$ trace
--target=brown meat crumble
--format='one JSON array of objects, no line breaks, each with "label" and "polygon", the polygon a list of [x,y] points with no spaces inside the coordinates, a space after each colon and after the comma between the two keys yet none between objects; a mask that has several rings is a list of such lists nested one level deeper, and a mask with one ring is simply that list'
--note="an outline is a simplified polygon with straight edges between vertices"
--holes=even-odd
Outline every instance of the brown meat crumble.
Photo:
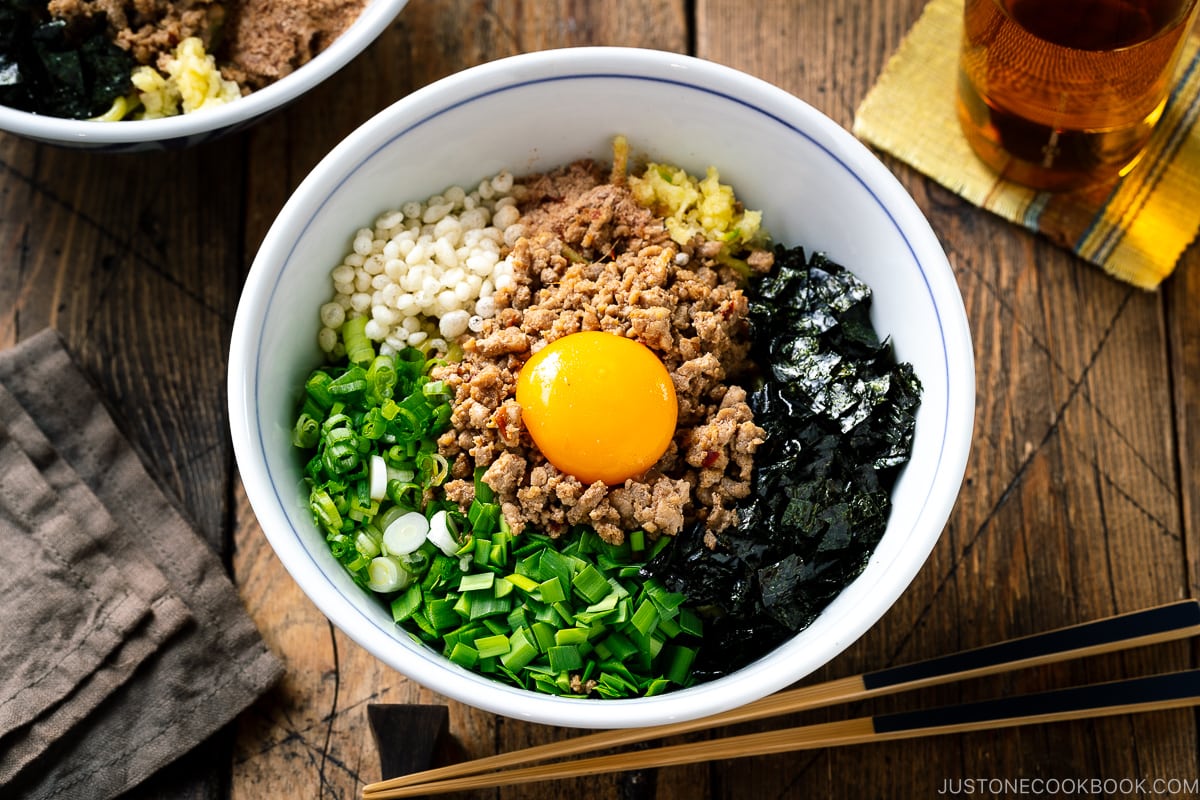
[{"label": "brown meat crumble", "polygon": [[[514,285],[496,292],[497,312],[464,347],[464,359],[434,372],[456,391],[451,430],[438,441],[441,452],[451,460],[453,478],[446,486],[448,496],[465,507],[473,498],[472,474],[477,466],[486,467],[483,480],[495,491],[509,525],[518,532],[527,526],[557,536],[576,524],[590,524],[605,541],[622,542],[626,531],[642,528],[653,536],[676,534],[693,519],[704,522],[711,536],[736,522],[733,502],[749,493],[754,452],[764,439],[739,384],[748,374],[747,302],[737,272],[717,259],[720,246],[697,238],[682,248],[670,239],[662,220],[635,201],[621,180],[612,183],[599,164],[581,160],[556,171],[527,179],[520,222],[526,233],[513,245]],[[514,391],[521,365],[543,345],[571,333],[599,330],[638,340],[657,354],[671,375],[679,403],[678,429],[665,455],[640,479],[612,487],[598,481],[589,486],[558,470],[542,456],[523,427]],[[770,253],[758,250],[750,260],[756,269],[770,269]]]},{"label": "brown meat crumble", "polygon": [[226,18],[225,4],[214,0],[190,0],[186,2],[172,2],[168,0],[50,0],[48,7],[51,16],[70,22],[79,18],[106,18],[114,43],[129,52],[137,63],[153,65],[160,54],[168,54],[185,38],[192,36],[199,37],[208,51],[212,49],[214,36],[221,30]]},{"label": "brown meat crumble", "polygon": [[223,75],[246,89],[262,88],[307,63],[352,24],[366,6],[366,0],[50,0],[48,7],[51,16],[68,21],[104,17],[117,45],[130,53],[138,64],[160,66],[160,58],[169,57],[183,39],[194,36],[201,40],[207,52],[215,54]]}]

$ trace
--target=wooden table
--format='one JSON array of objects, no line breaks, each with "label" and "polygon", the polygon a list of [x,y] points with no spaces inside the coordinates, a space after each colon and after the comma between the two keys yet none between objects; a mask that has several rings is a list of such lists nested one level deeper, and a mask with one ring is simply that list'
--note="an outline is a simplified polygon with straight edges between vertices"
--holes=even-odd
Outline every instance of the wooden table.
[{"label": "wooden table", "polygon": [[[232,457],[225,398],[226,351],[240,287],[263,234],[286,197],[323,154],[372,113],[422,85],[470,65],[523,51],[584,44],[636,45],[690,53],[739,68],[786,88],[849,128],[854,110],[921,9],[923,0],[624,0],[620,2],[413,0],[382,38],[339,77],[246,133],[184,152],[112,157],[55,149],[0,134],[0,344],[9,345],[52,325],[61,331],[147,462],[229,564],[249,611],[288,669],[283,683],[224,732],[150,781],[137,795],[202,798],[351,797],[381,773],[365,710],[372,703],[445,702],[379,663],[330,625],[302,595],[271,553],[243,496]],[[888,161],[930,219],[955,268],[975,337],[978,397],[974,449],[959,502],[938,546],[908,591],[876,626],[811,680],[843,676],[1200,594],[1200,258],[1194,248],[1156,294],[1132,289],[1034,236],[975,209],[898,162]],[[488,798],[652,798],[931,797],[965,778],[1200,779],[1196,714],[1177,711],[664,769],[631,783],[628,776],[482,792]],[[1177,644],[807,715],[803,721],[1003,695],[1078,682],[1197,666],[1194,645]],[[470,757],[556,739],[565,732],[503,719],[450,702],[451,731]]]}]

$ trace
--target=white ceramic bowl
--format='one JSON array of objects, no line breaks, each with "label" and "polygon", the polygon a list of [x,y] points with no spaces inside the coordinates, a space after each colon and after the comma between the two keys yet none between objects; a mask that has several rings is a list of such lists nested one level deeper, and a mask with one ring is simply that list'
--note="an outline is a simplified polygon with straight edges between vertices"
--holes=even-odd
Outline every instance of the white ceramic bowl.
[{"label": "white ceramic bowl", "polygon": [[0,130],[46,143],[103,152],[128,152],[175,149],[196,145],[245,128],[323,82],[364,50],[377,38],[404,7],[409,0],[370,0],[360,17],[331,44],[311,60],[287,76],[234,102],[195,113],[154,120],[128,120],[113,123],[66,119],[30,113],[0,105]]},{"label": "white ceramic bowl", "polygon": [[[580,48],[515,56],[452,75],[401,100],[363,125],[322,160],[290,199],[269,231],[248,276],[233,328],[229,373],[230,414],[236,457],[252,507],[280,560],[309,597],[345,633],[386,663],[430,689],[485,710],[541,723],[590,728],[642,726],[703,716],[744,704],[786,686],[824,665],[876,622],[910,583],[938,539],[954,504],[968,457],[974,413],[974,369],[970,336],[959,290],[943,251],[919,209],[888,170],[845,130],[794,96],[757,79],[710,62],[662,52],[617,48]],[[318,362],[316,309],[330,295],[329,272],[347,250],[354,232],[382,211],[509,168],[518,174],[550,168],[581,157],[610,158],[612,135],[625,133],[633,151],[701,173],[711,163],[749,207],[764,210],[764,222],[776,241],[826,252],[873,286],[875,327],[893,338],[898,358],[912,362],[924,388],[911,461],[897,483],[889,526],[864,572],[808,628],[762,659],[722,679],[661,696],[623,700],[566,699],[510,688],[460,668],[415,643],[392,623],[388,611],[349,580],[314,527],[301,486],[301,462],[288,441],[303,378]]]}]

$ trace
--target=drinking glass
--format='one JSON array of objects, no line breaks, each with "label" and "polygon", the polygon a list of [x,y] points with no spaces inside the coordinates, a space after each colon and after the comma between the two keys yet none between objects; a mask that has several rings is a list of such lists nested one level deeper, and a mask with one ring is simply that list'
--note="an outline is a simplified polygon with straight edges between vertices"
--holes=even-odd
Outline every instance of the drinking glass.
[{"label": "drinking glass", "polygon": [[1200,0],[965,0],[965,27],[959,62],[957,110],[961,126],[974,151],[1002,177],[1040,190],[1069,190],[1115,179],[1133,169],[1163,112],[1178,62]]}]

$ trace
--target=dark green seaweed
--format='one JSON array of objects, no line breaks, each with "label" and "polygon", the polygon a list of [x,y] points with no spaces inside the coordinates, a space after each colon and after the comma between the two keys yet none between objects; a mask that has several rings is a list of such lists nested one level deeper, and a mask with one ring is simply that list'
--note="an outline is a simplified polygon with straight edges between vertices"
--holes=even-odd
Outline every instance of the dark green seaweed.
[{"label": "dark green seaweed", "polygon": [[775,270],[749,287],[752,356],[763,376],[748,398],[757,422],[767,433],[758,453],[751,495],[738,505],[739,526],[721,533],[716,549],[705,547],[703,522],[688,528],[643,570],[684,595],[707,615],[705,644],[697,658],[694,673],[699,681],[716,678],[750,663],[807,626],[862,571],[885,529],[891,506],[890,492],[900,468],[910,456],[921,386],[909,363],[897,363],[889,339],[880,340],[870,320],[871,289],[852,273],[819,253],[807,258],[802,248],[775,248]]},{"label": "dark green seaweed", "polygon": [[0,0],[0,104],[43,115],[80,119],[95,117],[107,111],[116,98],[132,91],[133,58],[109,39],[102,16],[90,22],[68,26],[64,21],[49,18],[44,0]]}]

